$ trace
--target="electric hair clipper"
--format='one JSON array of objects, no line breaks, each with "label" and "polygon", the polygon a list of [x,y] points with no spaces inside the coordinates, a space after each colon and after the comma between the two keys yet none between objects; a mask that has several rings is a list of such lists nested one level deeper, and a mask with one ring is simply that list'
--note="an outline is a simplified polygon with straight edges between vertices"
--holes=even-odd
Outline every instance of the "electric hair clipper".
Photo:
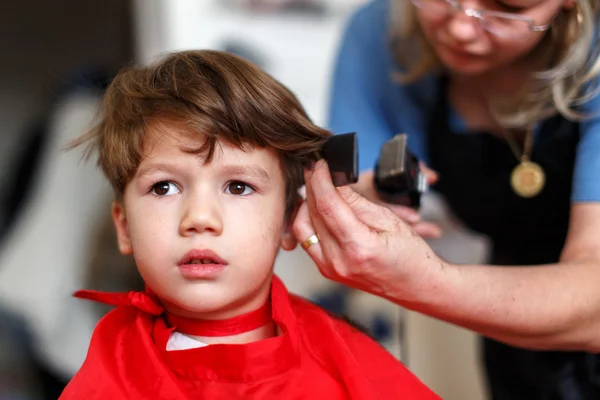
[{"label": "electric hair clipper", "polygon": [[358,180],[358,151],[356,133],[350,133],[334,135],[328,138],[321,149],[320,153],[321,157],[327,161],[333,183],[335,187],[356,183]]},{"label": "electric hair clipper", "polygon": [[395,137],[385,143],[381,149],[379,157],[375,167],[374,181],[376,189],[381,199],[389,203],[407,206],[417,209],[420,207],[421,199],[421,195],[428,190],[427,178],[422,172],[419,165],[419,161],[416,156],[408,151],[407,146],[407,134],[397,134]]}]

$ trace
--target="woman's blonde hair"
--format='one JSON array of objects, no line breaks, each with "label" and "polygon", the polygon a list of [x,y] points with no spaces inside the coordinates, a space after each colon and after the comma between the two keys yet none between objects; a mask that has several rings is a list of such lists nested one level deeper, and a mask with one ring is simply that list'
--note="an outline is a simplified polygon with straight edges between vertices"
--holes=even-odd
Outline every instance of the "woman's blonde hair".
[{"label": "woman's blonde hair", "polygon": [[[540,120],[559,113],[569,119],[580,120],[586,116],[578,110],[579,106],[600,92],[599,78],[600,74],[600,38],[597,31],[600,18],[600,0],[578,0],[576,6],[560,13],[554,21],[550,30],[535,49],[544,59],[545,69],[534,73],[530,84],[525,87],[522,92],[508,99],[495,99],[490,108],[498,123],[505,128],[523,128]],[[397,6],[392,13],[392,51],[402,71],[394,75],[402,83],[413,82],[429,74],[443,71],[443,65],[423,34],[417,18],[415,8],[409,0],[397,0]]]}]

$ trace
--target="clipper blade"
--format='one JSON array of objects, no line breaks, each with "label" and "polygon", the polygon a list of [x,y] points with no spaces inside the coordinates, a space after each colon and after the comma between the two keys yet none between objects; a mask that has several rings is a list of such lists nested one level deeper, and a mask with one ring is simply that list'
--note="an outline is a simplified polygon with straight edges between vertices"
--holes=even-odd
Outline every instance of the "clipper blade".
[{"label": "clipper blade", "polygon": [[392,139],[386,142],[382,147],[380,152],[378,174],[379,179],[386,179],[392,176],[396,176],[405,172],[406,168],[406,162],[405,164],[407,145],[406,147],[407,138],[407,134],[398,134]]}]

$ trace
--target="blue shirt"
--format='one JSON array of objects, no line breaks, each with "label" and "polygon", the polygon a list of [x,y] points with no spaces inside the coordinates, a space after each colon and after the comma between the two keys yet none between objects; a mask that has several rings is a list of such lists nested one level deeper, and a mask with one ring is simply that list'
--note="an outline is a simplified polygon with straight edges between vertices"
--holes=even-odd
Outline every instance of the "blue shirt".
[{"label": "blue shirt", "polygon": [[[334,71],[329,118],[329,129],[336,133],[357,132],[360,150],[359,163],[361,170],[373,168],[382,145],[397,133],[407,133],[409,149],[427,163],[429,158],[426,144],[427,114],[434,106],[438,77],[430,76],[411,84],[403,85],[393,80],[392,73],[398,68],[389,49],[389,0],[375,0],[361,8],[353,15],[345,32]],[[577,150],[572,193],[572,202],[600,202],[600,96],[596,96],[580,107],[582,112],[594,115],[580,122],[580,139]],[[451,109],[449,125],[455,131],[466,131],[466,125],[455,111]]]}]

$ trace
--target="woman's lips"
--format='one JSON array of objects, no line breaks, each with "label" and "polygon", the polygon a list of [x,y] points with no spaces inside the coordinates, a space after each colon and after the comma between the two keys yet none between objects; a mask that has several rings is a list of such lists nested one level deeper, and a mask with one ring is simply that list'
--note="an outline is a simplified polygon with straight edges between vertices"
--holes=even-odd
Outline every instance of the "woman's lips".
[{"label": "woman's lips", "polygon": [[466,58],[478,58],[482,56],[481,54],[478,54],[460,47],[449,45],[443,44],[442,42],[442,48],[447,52],[457,57]]}]

